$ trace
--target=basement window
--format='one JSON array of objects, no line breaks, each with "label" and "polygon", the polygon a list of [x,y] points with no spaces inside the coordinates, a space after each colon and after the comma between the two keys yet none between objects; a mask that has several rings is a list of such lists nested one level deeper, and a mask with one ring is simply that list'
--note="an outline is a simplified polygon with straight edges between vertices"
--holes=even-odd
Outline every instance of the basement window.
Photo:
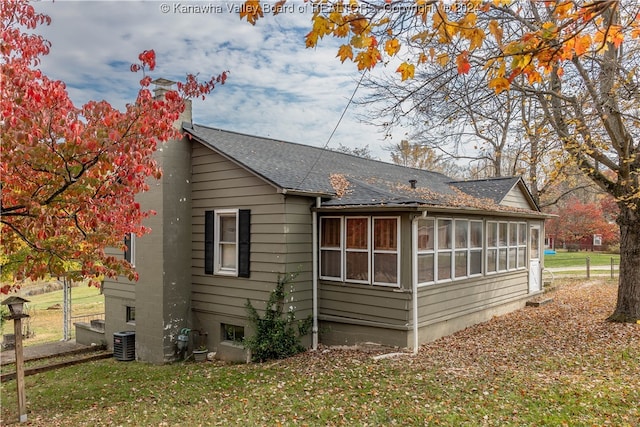
[{"label": "basement window", "polygon": [[244,339],[245,334],[244,327],[235,325],[227,324],[222,324],[222,337],[224,341],[229,341],[235,343],[242,343]]},{"label": "basement window", "polygon": [[136,321],[135,314],[135,306],[126,306],[126,323],[135,325],[135,319]]}]

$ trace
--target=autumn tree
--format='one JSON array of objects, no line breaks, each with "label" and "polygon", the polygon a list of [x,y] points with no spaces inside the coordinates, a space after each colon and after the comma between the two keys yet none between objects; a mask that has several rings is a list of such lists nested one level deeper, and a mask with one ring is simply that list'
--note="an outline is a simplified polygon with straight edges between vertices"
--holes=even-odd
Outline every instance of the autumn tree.
[{"label": "autumn tree", "polygon": [[100,276],[138,278],[132,266],[121,257],[110,256],[105,251],[106,247],[124,248],[124,238],[131,233],[141,235],[150,231],[141,221],[154,212],[141,210],[135,196],[148,188],[148,178],[160,177],[161,171],[152,156],[159,143],[181,137],[174,124],[184,109],[186,97],[204,96],[226,79],[226,72],[201,83],[191,74],[178,85],[178,91],[168,91],[162,99],[154,97],[150,89],[152,78],[147,74],[155,68],[155,53],[151,50],[143,52],[130,70],[143,73],[136,100],[120,112],[105,101],[90,101],[78,108],[70,100],[64,82],[48,78],[38,67],[40,58],[49,52],[51,44],[35,33],[38,26],[50,23],[50,17],[36,12],[28,1],[3,1],[0,6],[2,41],[1,48],[2,96],[0,102],[2,136],[0,174],[1,195],[0,214],[2,251],[0,257],[3,278],[13,280],[1,290],[6,294],[23,278],[37,279],[67,274],[74,280],[89,278],[96,282]]},{"label": "autumn tree", "polygon": [[[486,85],[497,93],[517,91],[537,100],[549,127],[561,145],[563,152],[570,156],[581,171],[615,199],[620,211],[617,221],[620,229],[621,262],[617,305],[610,319],[617,321],[635,321],[640,319],[640,166],[640,80],[638,76],[640,56],[640,4],[631,0],[602,0],[585,3],[559,0],[551,1],[472,0],[462,3],[443,2],[436,0],[338,1],[310,0],[315,6],[310,32],[306,36],[307,47],[315,47],[325,36],[343,40],[337,54],[341,61],[353,61],[361,71],[386,64],[394,67],[401,81],[415,79],[417,69],[455,65],[458,74],[466,75],[474,68],[482,68]],[[257,0],[248,0],[240,16],[253,23],[263,15]]]},{"label": "autumn tree", "polygon": [[[564,245],[574,245],[578,247],[590,248],[593,235],[597,234],[602,236],[603,243],[606,245],[616,245],[619,241],[618,227],[609,221],[603,209],[607,202],[583,202],[576,198],[570,198],[556,208],[555,213],[558,215],[549,220],[547,226],[547,233],[553,236]],[[604,198],[606,201],[610,198]]]}]

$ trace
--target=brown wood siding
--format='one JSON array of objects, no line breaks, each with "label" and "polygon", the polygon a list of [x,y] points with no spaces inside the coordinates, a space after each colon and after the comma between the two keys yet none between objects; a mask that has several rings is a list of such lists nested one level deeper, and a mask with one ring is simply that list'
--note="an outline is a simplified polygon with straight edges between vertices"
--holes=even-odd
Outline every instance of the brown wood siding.
[{"label": "brown wood siding", "polygon": [[463,281],[457,281],[433,285],[422,286],[418,290],[418,305],[419,325],[423,325],[456,318],[474,312],[480,311],[526,297],[528,292],[527,278],[528,270],[522,270],[511,273],[490,275]]},{"label": "brown wood siding", "polygon": [[[286,273],[298,273],[291,284],[286,287],[287,296],[286,305],[294,307],[298,318],[306,317],[312,310],[311,275],[312,264],[311,204],[313,199],[287,196],[278,193],[276,188],[237,165],[198,143],[194,143],[192,154],[193,167],[192,172],[192,309],[197,312],[214,314],[218,319],[231,318],[245,318],[247,313],[245,306],[248,298],[258,310],[263,309],[271,291],[275,288],[279,275]],[[204,211],[218,209],[251,209],[251,231],[250,278],[244,278],[204,274]]]}]

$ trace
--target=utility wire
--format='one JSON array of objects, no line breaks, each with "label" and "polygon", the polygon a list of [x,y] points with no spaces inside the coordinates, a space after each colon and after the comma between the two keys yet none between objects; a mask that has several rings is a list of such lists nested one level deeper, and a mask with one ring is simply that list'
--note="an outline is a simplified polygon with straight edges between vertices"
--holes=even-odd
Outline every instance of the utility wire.
[{"label": "utility wire", "polygon": [[347,111],[352,103],[364,77],[366,73],[366,69],[362,74],[347,103],[343,111],[336,124],[319,154],[312,165],[308,170],[306,174],[302,179],[299,185],[300,187],[308,177],[319,161],[327,147],[331,141],[343,119]]}]

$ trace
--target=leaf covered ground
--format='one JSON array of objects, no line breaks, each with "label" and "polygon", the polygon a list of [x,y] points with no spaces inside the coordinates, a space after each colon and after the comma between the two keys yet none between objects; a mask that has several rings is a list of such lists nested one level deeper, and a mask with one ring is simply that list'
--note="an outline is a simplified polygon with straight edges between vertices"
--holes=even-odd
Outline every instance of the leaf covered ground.
[{"label": "leaf covered ground", "polygon": [[[247,365],[227,365],[215,363],[185,363],[157,366],[134,362],[100,361],[27,378],[27,397],[31,425],[132,425],[317,426],[445,425],[490,426],[563,426],[640,426],[640,324],[610,324],[605,320],[614,307],[617,287],[611,282],[599,281],[564,283],[552,294],[553,302],[536,308],[528,307],[423,346],[417,356],[405,354],[392,358],[373,358],[390,350],[375,348],[324,348],[281,361]],[[11,382],[2,385],[2,425],[15,421],[15,385]]]}]

